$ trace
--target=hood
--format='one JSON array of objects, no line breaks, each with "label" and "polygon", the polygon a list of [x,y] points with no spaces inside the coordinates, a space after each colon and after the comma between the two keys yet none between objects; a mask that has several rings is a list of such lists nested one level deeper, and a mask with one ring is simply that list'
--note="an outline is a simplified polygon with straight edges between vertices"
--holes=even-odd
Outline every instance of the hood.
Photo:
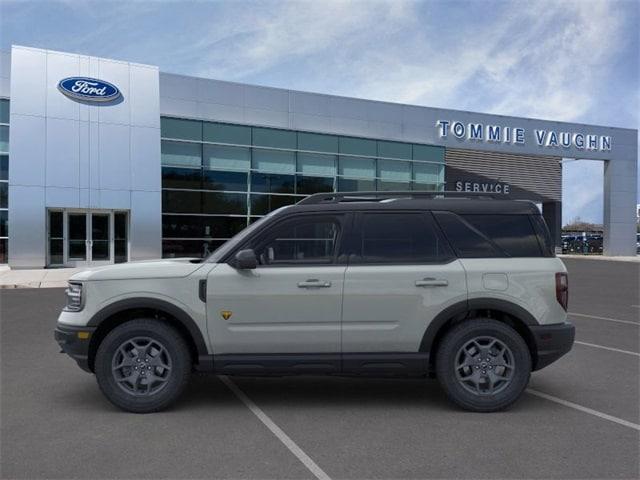
[{"label": "hood", "polygon": [[176,278],[188,276],[202,266],[201,259],[195,258],[180,258],[178,259],[164,259],[123,263],[92,268],[79,272],[71,276],[70,280],[81,281],[113,280],[145,279]]}]

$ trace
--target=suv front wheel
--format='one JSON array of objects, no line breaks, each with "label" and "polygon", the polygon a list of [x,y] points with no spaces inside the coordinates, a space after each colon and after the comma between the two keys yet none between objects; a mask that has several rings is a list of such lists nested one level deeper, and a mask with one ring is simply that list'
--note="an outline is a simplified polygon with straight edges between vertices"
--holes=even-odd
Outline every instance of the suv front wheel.
[{"label": "suv front wheel", "polygon": [[452,328],[445,336],[438,350],[436,360],[436,373],[440,383],[450,399],[455,403],[465,409],[478,412],[490,412],[507,408],[519,398],[529,382],[531,367],[531,358],[529,350],[523,339],[513,328],[496,320],[479,318],[465,321]]},{"label": "suv front wheel", "polygon": [[98,348],[95,360],[95,372],[99,387],[108,399],[115,405],[124,410],[136,413],[147,413],[162,410],[175,401],[184,389],[189,379],[191,368],[191,359],[187,344],[178,331],[162,321],[150,319],[135,319],[127,322],[115,328],[103,339]]}]

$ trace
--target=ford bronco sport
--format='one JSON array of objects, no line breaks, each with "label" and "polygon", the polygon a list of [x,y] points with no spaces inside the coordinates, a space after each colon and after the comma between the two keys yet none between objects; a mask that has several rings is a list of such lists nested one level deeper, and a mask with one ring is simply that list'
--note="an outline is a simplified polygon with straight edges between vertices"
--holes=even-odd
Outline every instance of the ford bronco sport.
[{"label": "ford bronco sport", "polygon": [[514,403],[526,388],[532,371],[545,367],[572,349],[575,328],[567,321],[568,280],[564,265],[555,255],[549,232],[537,207],[531,202],[492,199],[468,194],[460,198],[443,193],[397,192],[320,193],[275,211],[249,226],[205,259],[168,259],[115,265],[86,270],[71,277],[66,293],[67,303],[59,317],[54,336],[60,345],[84,370],[95,373],[100,389],[114,405],[131,412],[155,412],[168,406],[181,394],[193,370],[230,375],[268,375],[317,374],[391,376],[436,376],[451,401],[468,410],[485,412],[503,409]]}]

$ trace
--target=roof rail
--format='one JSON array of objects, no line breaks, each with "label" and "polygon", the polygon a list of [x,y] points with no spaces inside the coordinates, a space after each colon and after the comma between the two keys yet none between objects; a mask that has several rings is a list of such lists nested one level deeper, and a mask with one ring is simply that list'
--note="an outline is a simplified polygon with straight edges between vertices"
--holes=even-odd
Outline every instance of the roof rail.
[{"label": "roof rail", "polygon": [[337,192],[319,193],[311,195],[297,202],[297,205],[306,205],[328,203],[375,201],[403,198],[427,198],[450,197],[466,198],[473,197],[493,199],[494,195],[493,192],[476,192],[442,191],[433,192],[423,191],[354,191],[352,192]]}]

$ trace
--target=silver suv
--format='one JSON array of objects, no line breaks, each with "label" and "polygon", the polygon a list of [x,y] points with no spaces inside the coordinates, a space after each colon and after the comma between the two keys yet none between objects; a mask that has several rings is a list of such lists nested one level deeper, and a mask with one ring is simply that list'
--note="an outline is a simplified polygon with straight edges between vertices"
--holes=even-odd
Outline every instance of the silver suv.
[{"label": "silver suv", "polygon": [[485,412],[503,409],[514,403],[526,388],[531,372],[545,367],[572,349],[575,328],[567,321],[568,280],[564,264],[556,257],[547,227],[534,203],[478,197],[450,198],[443,193],[395,192],[316,193],[293,206],[283,207],[249,226],[205,259],[171,259],[115,265],[87,270],[72,276],[67,291],[67,304],[58,318],[55,339],[84,370],[95,373],[101,391],[114,405],[132,412],[155,412],[168,406],[181,394],[193,370],[230,375],[271,375],[436,376],[451,401],[465,409]]}]

